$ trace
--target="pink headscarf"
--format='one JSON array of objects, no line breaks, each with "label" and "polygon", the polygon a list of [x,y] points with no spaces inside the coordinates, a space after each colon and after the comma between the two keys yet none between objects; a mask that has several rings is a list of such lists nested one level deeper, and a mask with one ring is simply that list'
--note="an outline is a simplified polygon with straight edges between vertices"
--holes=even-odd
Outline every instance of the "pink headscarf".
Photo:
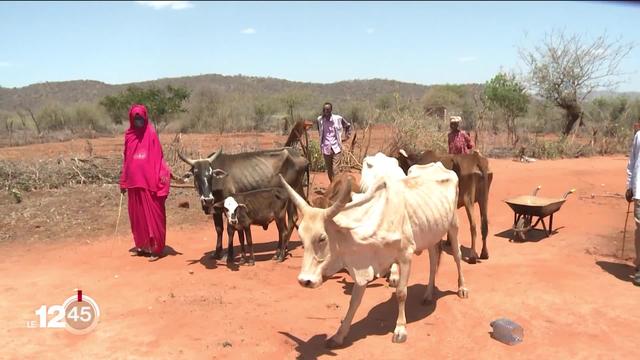
[{"label": "pink headscarf", "polygon": [[[155,192],[157,196],[168,196],[170,187],[170,170],[163,158],[163,151],[157,135],[152,125],[150,125],[148,120],[147,111],[144,105],[135,104],[130,107],[129,116],[130,126],[125,133],[124,159],[120,184],[120,188],[144,188],[152,192]],[[136,115],[140,115],[144,120],[144,126],[138,129],[134,125],[134,119]]]}]

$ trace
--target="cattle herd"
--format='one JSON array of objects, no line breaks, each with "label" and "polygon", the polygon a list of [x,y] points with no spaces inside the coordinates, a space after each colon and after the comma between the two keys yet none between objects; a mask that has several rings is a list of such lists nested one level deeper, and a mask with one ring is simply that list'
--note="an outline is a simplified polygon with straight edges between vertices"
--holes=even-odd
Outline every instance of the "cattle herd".
[{"label": "cattle herd", "polygon": [[[345,269],[355,281],[348,310],[337,332],[326,344],[330,347],[341,346],[347,334],[368,282],[378,277],[385,277],[396,290],[399,308],[393,342],[403,342],[407,339],[405,306],[412,256],[428,250],[430,262],[430,275],[424,302],[434,301],[435,276],[443,246],[451,246],[458,273],[458,296],[465,299],[468,295],[460,263],[462,257],[459,246],[457,209],[464,206],[469,218],[472,243],[468,263],[475,263],[478,256],[475,250],[476,226],[472,208],[476,202],[480,207],[482,242],[481,259],[488,259],[487,238],[488,229],[487,210],[489,188],[493,177],[486,158],[477,151],[468,155],[438,155],[430,151],[413,154],[401,150],[393,157],[380,153],[364,158],[359,185],[355,177],[347,173],[338,175],[323,195],[315,198],[310,204],[303,189],[309,186],[309,163],[303,152],[288,146],[279,149],[231,154],[223,153],[222,149],[203,159],[191,159],[179,153],[179,157],[191,167],[185,178],[192,177],[204,212],[212,215],[217,235],[216,249],[211,256],[234,263],[233,236],[238,233],[242,253],[240,263],[250,265],[255,263],[252,244],[251,225],[258,225],[266,229],[272,221],[276,223],[279,237],[274,260],[283,262],[287,255],[287,246],[295,226],[303,245],[304,253],[298,280],[301,286],[312,288],[320,286],[325,278]],[[228,248],[225,256],[222,244],[225,216],[227,220]],[[247,241],[249,256],[245,250],[245,237]],[[440,240],[446,235],[446,243]]]}]

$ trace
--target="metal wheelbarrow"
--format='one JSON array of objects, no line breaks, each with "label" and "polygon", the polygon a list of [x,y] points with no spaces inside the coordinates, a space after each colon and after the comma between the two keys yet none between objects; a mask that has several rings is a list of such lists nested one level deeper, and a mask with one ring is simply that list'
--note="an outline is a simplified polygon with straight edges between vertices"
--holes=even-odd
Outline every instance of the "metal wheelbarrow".
[{"label": "metal wheelbarrow", "polygon": [[[504,200],[514,212],[514,224],[512,229],[515,237],[509,241],[517,240],[524,241],[527,232],[541,223],[546,236],[549,237],[553,232],[553,214],[559,210],[566,200],[568,195],[574,193],[576,189],[571,189],[564,194],[562,198],[548,198],[538,197],[537,194],[542,186],[538,186],[531,195],[524,195]],[[544,219],[549,216],[549,228],[547,229]],[[533,217],[538,217],[534,224]]]}]

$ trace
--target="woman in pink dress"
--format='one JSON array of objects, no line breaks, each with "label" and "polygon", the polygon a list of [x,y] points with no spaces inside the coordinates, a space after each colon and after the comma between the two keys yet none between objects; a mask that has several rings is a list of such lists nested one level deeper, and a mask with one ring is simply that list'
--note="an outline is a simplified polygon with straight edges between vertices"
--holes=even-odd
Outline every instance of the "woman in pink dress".
[{"label": "woman in pink dress", "polygon": [[154,261],[163,256],[165,244],[166,224],[165,201],[169,193],[170,185],[170,170],[163,158],[163,151],[157,135],[153,127],[149,122],[145,105],[135,104],[130,107],[129,116],[130,127],[125,133],[124,156],[120,182],[121,194],[128,192],[128,210],[135,247],[129,250],[133,256],[149,256],[149,261]]}]

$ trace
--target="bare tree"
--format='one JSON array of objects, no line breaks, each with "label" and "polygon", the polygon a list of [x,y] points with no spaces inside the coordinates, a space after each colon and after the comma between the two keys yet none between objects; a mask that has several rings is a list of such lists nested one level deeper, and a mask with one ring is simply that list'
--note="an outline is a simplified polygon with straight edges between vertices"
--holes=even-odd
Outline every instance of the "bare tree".
[{"label": "bare tree", "polygon": [[[35,116],[30,108],[25,109],[29,114],[36,129],[37,135],[39,137],[43,136],[43,131],[42,122]],[[26,123],[25,119],[26,115],[20,111],[16,111],[21,120],[25,127]]]},{"label": "bare tree", "polygon": [[611,41],[606,34],[599,36],[592,40],[586,39],[580,34],[567,34],[563,31],[553,31],[546,35],[541,45],[536,46],[532,49],[520,48],[520,56],[528,68],[530,86],[540,95],[565,111],[565,122],[563,134],[568,135],[578,121],[582,122],[582,104],[586,97],[596,89],[611,89],[620,83],[620,76],[624,75],[620,70],[621,61],[631,52],[635,45],[631,43],[625,43],[619,38]]},{"label": "bare tree", "polygon": [[288,133],[291,125],[295,123],[295,119],[294,115],[295,109],[301,106],[304,102],[308,95],[309,94],[292,91],[291,91],[281,96],[280,100],[286,108],[289,116],[285,118],[284,129],[284,133]]},{"label": "bare tree", "polygon": [[14,124],[13,120],[8,113],[2,112],[0,112],[0,119],[2,119],[4,123],[4,127],[8,134],[9,140],[9,146],[11,147],[13,144],[13,138]]}]

